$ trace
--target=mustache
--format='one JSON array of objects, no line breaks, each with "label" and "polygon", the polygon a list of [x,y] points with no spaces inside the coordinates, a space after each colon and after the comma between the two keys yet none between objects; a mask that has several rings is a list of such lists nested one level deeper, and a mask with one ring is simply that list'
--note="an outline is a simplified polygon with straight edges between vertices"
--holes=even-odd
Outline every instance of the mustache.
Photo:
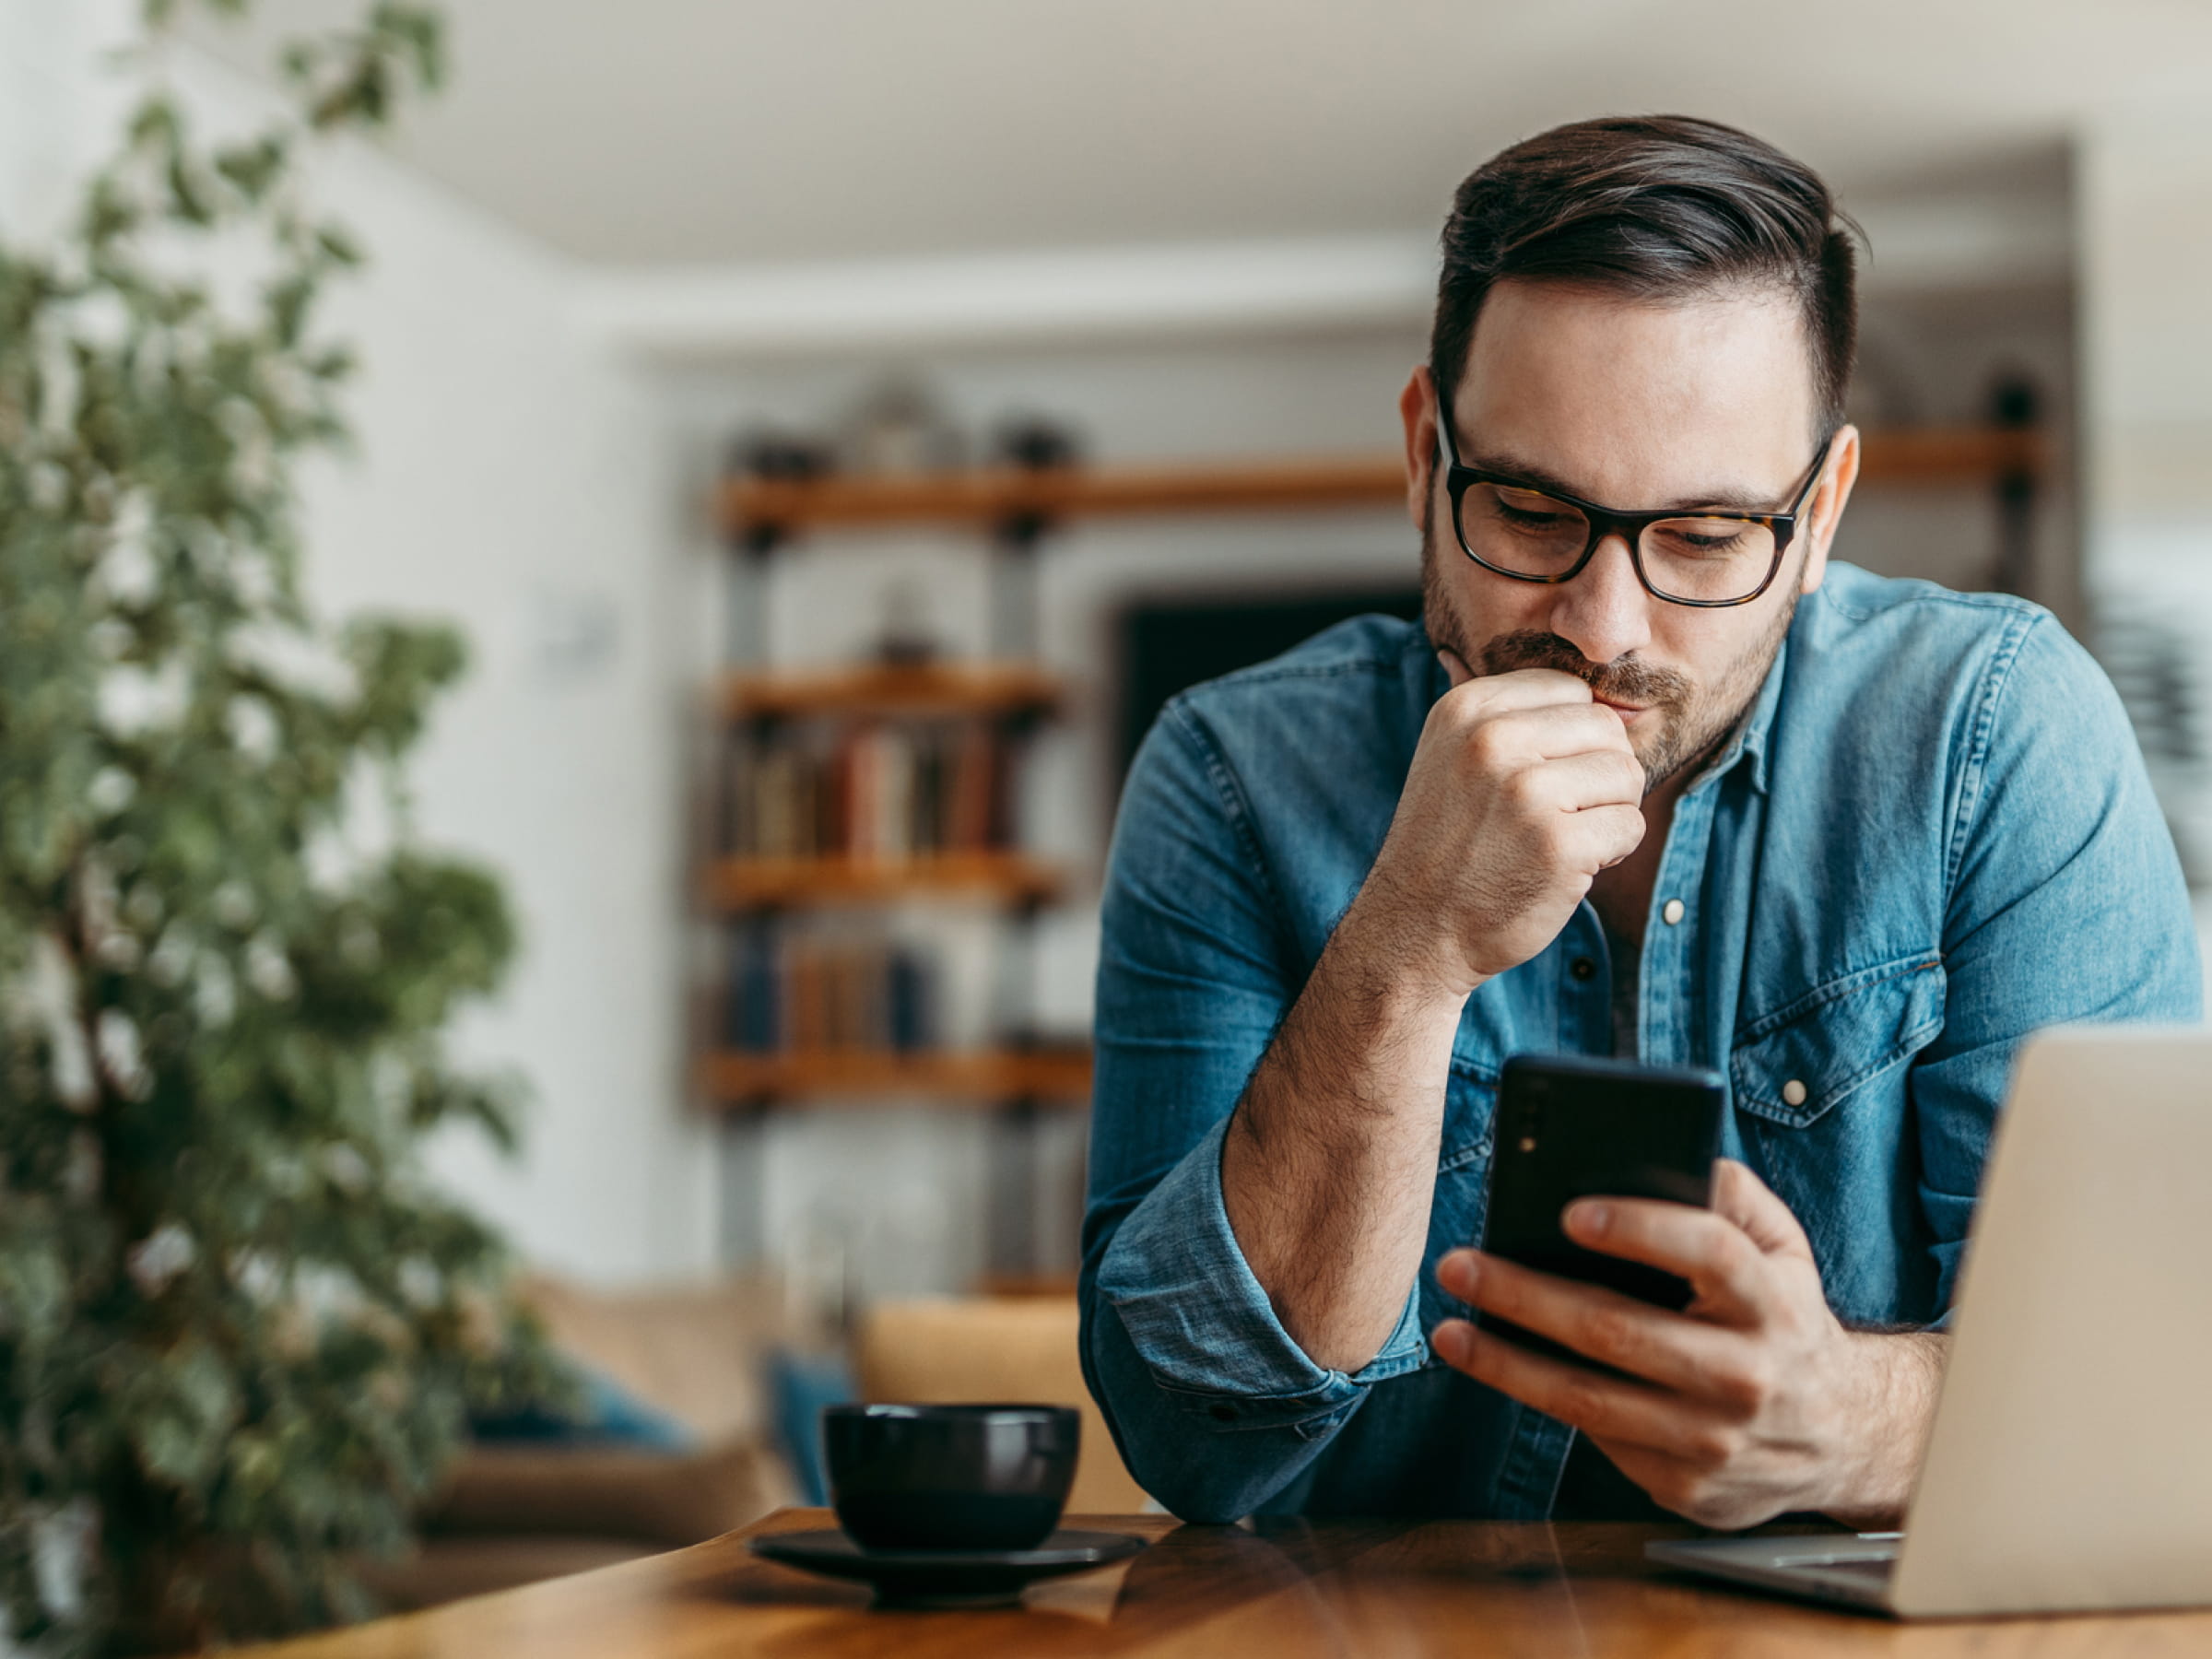
[{"label": "mustache", "polygon": [[1479,668],[1485,676],[1527,669],[1552,669],[1582,678],[1597,697],[1620,703],[1645,706],[1679,707],[1688,700],[1694,688],[1687,677],[1676,671],[1649,665],[1629,655],[1602,665],[1589,662],[1575,646],[1559,635],[1540,630],[1521,630],[1494,637],[1484,644],[1479,653]]}]

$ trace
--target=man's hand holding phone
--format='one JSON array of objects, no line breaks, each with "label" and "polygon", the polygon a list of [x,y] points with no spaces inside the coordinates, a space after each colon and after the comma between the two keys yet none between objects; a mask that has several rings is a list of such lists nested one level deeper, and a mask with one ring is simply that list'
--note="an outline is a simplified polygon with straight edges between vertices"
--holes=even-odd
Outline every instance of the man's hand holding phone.
[{"label": "man's hand holding phone", "polygon": [[1526,669],[1477,678],[1452,652],[1438,653],[1453,686],[1430,709],[1389,834],[1359,900],[1359,908],[1413,959],[1434,963],[1433,982],[1461,999],[1488,979],[1539,954],[1562,930],[1600,871],[1630,855],[1642,840],[1644,773],[1620,719],[1571,674]]},{"label": "man's hand holding phone", "polygon": [[1787,1206],[1744,1165],[1724,1159],[1716,1166],[1712,1208],[1646,1199],[1582,1198],[1565,1211],[1565,1233],[1581,1247],[1660,1269],[1688,1281],[1693,1300],[1679,1312],[1468,1249],[1447,1253],[1437,1266],[1440,1285],[1476,1309],[1554,1341],[1626,1376],[1538,1355],[1465,1321],[1443,1321],[1431,1335],[1435,1353],[1468,1376],[1579,1430],[1661,1505],[1709,1527],[1743,1527],[1790,1511],[1823,1511],[1850,1522],[1889,1521],[1902,1512],[1919,1460],[1919,1439],[1894,1425],[1924,1424],[1943,1361],[1940,1337],[1872,1335],[1846,1330],[1829,1308],[1808,1240]]}]

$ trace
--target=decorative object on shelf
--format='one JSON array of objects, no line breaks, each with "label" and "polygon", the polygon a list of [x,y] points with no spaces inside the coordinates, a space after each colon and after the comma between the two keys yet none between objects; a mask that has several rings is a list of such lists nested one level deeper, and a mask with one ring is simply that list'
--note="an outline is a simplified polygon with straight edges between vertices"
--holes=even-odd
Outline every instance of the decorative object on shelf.
[{"label": "decorative object on shelf", "polygon": [[888,666],[913,668],[928,664],[940,653],[937,632],[932,624],[927,592],[914,578],[901,576],[886,584],[882,606],[883,619],[874,650],[877,661]]},{"label": "decorative object on shelf", "polygon": [[1055,418],[1030,413],[1012,416],[1001,422],[995,430],[993,446],[994,457],[1003,465],[1025,471],[1041,471],[1074,467],[1082,460],[1082,446],[1073,428]]},{"label": "decorative object on shelf", "polygon": [[825,477],[835,470],[836,457],[833,448],[822,440],[774,428],[760,428],[743,435],[732,445],[730,471],[733,475],[786,484],[804,484]]},{"label": "decorative object on shelf", "polygon": [[881,478],[948,473],[965,465],[970,448],[964,432],[924,382],[909,373],[889,377],[867,393],[841,422],[839,449],[846,469],[855,474]]},{"label": "decorative object on shelf", "polygon": [[[263,130],[211,145],[159,86],[142,100],[69,235],[53,248],[0,247],[0,764],[7,787],[0,864],[0,1650],[41,1653],[196,1650],[368,1612],[360,1570],[406,1543],[413,1508],[442,1477],[472,1407],[492,1412],[553,1382],[550,1358],[514,1324],[500,1241],[423,1172],[424,1139],[471,1121],[509,1140],[508,1085],[455,1069],[441,1035],[453,1012],[496,987],[512,944],[504,896],[486,871],[420,848],[405,818],[398,773],[464,652],[448,629],[363,620],[333,636],[302,593],[296,467],[338,437],[348,351],[323,333],[317,304],[327,280],[361,259],[343,231],[314,218],[299,165],[320,136],[373,128],[438,76],[440,26],[428,8],[382,0],[285,54],[286,101]],[[357,843],[347,806],[365,795],[395,804],[388,841]],[[155,33],[178,6],[144,7]]]}]

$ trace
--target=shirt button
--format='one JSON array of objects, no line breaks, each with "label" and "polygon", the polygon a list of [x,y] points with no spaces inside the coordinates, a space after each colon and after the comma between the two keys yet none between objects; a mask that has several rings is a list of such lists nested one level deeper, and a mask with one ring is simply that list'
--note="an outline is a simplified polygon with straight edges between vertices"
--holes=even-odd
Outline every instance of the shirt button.
[{"label": "shirt button", "polygon": [[1785,1103],[1793,1107],[1801,1106],[1806,1102],[1808,1093],[1806,1087],[1800,1079],[1791,1079],[1783,1084],[1782,1096]]},{"label": "shirt button", "polygon": [[1585,956],[1573,959],[1570,965],[1571,977],[1579,982],[1585,982],[1593,978],[1596,971],[1596,965],[1593,959]]},{"label": "shirt button", "polygon": [[1666,901],[1662,911],[1662,918],[1665,923],[1670,925],[1680,924],[1686,912],[1686,907],[1680,899],[1673,899]]}]

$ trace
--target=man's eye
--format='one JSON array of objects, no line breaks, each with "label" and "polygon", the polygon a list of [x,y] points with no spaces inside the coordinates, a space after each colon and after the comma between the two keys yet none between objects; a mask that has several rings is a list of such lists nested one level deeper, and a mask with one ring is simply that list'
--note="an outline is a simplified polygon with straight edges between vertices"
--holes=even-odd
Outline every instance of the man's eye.
[{"label": "man's eye", "polygon": [[1729,554],[1746,547],[1752,538],[1752,527],[1735,521],[1709,520],[1668,523],[1654,526],[1653,536],[1663,550],[1707,559]]},{"label": "man's eye", "polygon": [[1500,520],[1511,526],[1531,529],[1556,529],[1572,523],[1580,516],[1540,496],[1524,495],[1517,498],[1500,492],[1496,499],[1496,508]]}]

